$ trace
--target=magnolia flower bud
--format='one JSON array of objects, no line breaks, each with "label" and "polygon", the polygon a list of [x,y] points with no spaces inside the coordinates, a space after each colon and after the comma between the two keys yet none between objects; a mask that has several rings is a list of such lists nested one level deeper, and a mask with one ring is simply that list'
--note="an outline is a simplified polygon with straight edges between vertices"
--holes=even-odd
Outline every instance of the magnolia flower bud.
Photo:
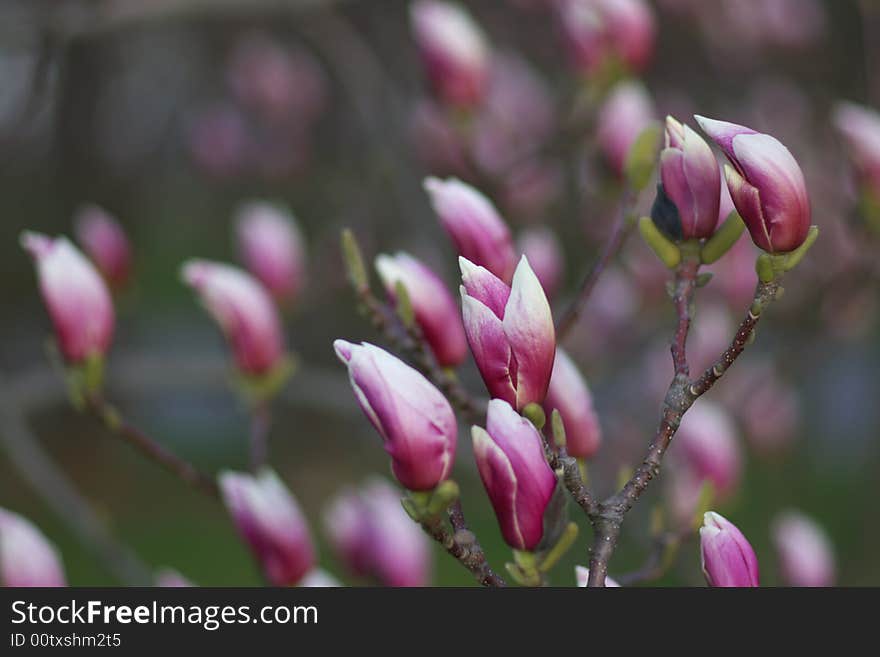
[{"label": "magnolia flower bud", "polygon": [[245,266],[280,303],[291,303],[303,287],[306,270],[306,259],[304,241],[294,217],[286,210],[266,202],[249,202],[240,207],[237,214],[236,227],[240,257]]},{"label": "magnolia flower bud", "polygon": [[480,373],[492,397],[503,399],[519,410],[531,403],[542,404],[546,395],[552,371],[555,352],[555,331],[550,306],[538,280],[525,257],[520,260],[510,288],[486,269],[460,257],[459,261],[462,273],[461,291],[465,332]]},{"label": "magnolia flower bud", "polygon": [[644,86],[639,82],[623,81],[613,87],[599,111],[597,122],[597,138],[599,146],[609,166],[615,174],[622,177],[624,173],[627,157],[631,148],[640,134],[654,119],[655,112],[652,100]]},{"label": "magnolia flower bud", "polygon": [[557,238],[553,231],[545,227],[527,229],[519,236],[518,243],[520,252],[527,257],[529,263],[539,280],[548,298],[552,298],[561,285],[563,279],[564,259],[561,247]]},{"label": "magnolia flower bud", "polygon": [[410,12],[411,27],[428,77],[434,91],[441,100],[452,105],[467,107],[478,105],[485,95],[489,68],[489,49],[485,35],[464,7],[458,4],[433,0],[418,0],[411,5]]},{"label": "magnolia flower bud", "polygon": [[336,339],[334,348],[339,358],[347,365],[351,384],[361,408],[383,439],[385,448],[392,460],[392,469],[399,482],[408,489],[418,491],[433,489],[449,476],[453,464],[457,438],[457,426],[454,413],[448,401],[422,374],[382,349],[367,343],[359,345]]},{"label": "magnolia flower bud", "polygon": [[733,166],[725,165],[725,175],[733,203],[746,225],[756,246],[770,253],[789,252],[803,244],[810,228],[811,215],[810,204],[802,171],[788,149],[773,137],[736,124],[695,116],[702,129],[718,144]]},{"label": "magnolia flower bud", "polygon": [[833,122],[844,141],[846,149],[861,184],[865,186],[880,198],[880,113],[872,109],[849,102],[841,102],[834,108]]},{"label": "magnolia flower bud", "polygon": [[399,282],[404,286],[413,309],[416,320],[439,365],[446,367],[455,366],[461,363],[467,355],[467,342],[459,317],[458,306],[444,282],[424,264],[408,254],[400,252],[392,256],[383,254],[376,257],[375,266],[390,297],[396,298],[396,287]]},{"label": "magnolia flower bud", "polygon": [[742,466],[742,458],[735,425],[722,407],[702,399],[685,414],[673,445],[673,449],[695,480],[699,482],[707,480],[712,483],[715,494],[722,500],[730,496],[734,491],[739,482]]},{"label": "magnolia flower bud", "polygon": [[276,307],[265,288],[247,273],[233,266],[202,260],[192,260],[184,264],[182,271],[182,279],[196,290],[207,310],[219,324],[229,343],[237,366],[242,373],[252,376],[267,375],[283,362],[285,356],[281,324]]},{"label": "magnolia flower bud", "polygon": [[737,527],[717,513],[709,511],[704,516],[704,522],[700,532],[702,568],[708,584],[712,587],[759,587],[759,570],[757,558],[752,547]]},{"label": "magnolia flower bud", "polygon": [[[575,565],[575,573],[577,586],[583,588],[587,587],[590,572],[588,568],[579,565]],[[606,576],[605,581],[605,587],[622,587],[619,583],[612,578]]]},{"label": "magnolia flower bud", "polygon": [[77,214],[75,221],[75,231],[77,240],[110,285],[117,289],[124,287],[130,278],[132,266],[132,252],[127,236],[118,222],[109,214],[97,206],[90,205],[81,209]]},{"label": "magnolia flower bud", "polygon": [[787,585],[799,587],[826,587],[834,585],[836,573],[835,561],[832,547],[827,535],[817,523],[803,514],[795,511],[789,511],[777,517],[772,526],[772,537],[778,556],[781,577]]},{"label": "magnolia flower bud", "polygon": [[329,538],[339,557],[355,576],[374,576],[382,585],[396,587],[425,586],[430,582],[431,560],[430,546],[423,531],[411,519],[401,507],[401,494],[384,481],[376,479],[370,482],[359,491],[347,491],[335,500],[325,515],[325,524]]},{"label": "magnolia flower bud", "polygon": [[544,533],[544,514],[556,488],[556,476],[546,461],[541,437],[532,423],[518,414],[506,401],[494,399],[489,402],[486,429],[474,426],[472,432],[474,453],[480,475],[495,512],[505,541],[514,549],[532,551],[540,544]]},{"label": "magnolia flower bud", "polygon": [[7,587],[61,587],[66,586],[65,576],[57,550],[35,526],[27,518],[0,508],[0,585]]},{"label": "magnolia flower bud", "polygon": [[260,565],[267,580],[274,586],[295,586],[315,564],[315,553],[307,525],[298,503],[283,483],[272,470],[264,469],[255,475],[227,471],[220,474],[218,480],[224,502],[241,537],[248,545]]},{"label": "magnolia flower bud", "polygon": [[430,197],[431,203],[444,228],[453,241],[459,254],[471,261],[486,268],[505,282],[509,282],[516,265],[516,257],[509,229],[488,198],[472,187],[452,177],[445,181],[431,177],[424,181],[424,186]]},{"label": "magnolia flower bud", "polygon": [[108,350],[113,337],[115,318],[113,305],[107,285],[89,261],[64,236],[54,239],[39,233],[26,232],[21,235],[21,244],[35,260],[41,293],[54,328],[59,349],[67,364],[81,364],[93,357],[103,357]]},{"label": "magnolia flower bud", "polygon": [[566,436],[566,448],[569,455],[579,458],[588,459],[596,453],[601,441],[601,429],[593,405],[592,396],[585,380],[572,360],[561,348],[557,348],[552,374],[546,399],[544,403],[545,414],[550,417],[554,409],[558,410],[562,418]]},{"label": "magnolia flower bud", "polygon": [[671,116],[666,116],[665,145],[660,158],[660,174],[661,182],[652,213],[653,222],[670,237],[677,240],[702,239],[710,237],[714,233],[719,217],[720,191],[721,182],[718,166],[711,149],[701,137],[688,126],[680,123]]}]

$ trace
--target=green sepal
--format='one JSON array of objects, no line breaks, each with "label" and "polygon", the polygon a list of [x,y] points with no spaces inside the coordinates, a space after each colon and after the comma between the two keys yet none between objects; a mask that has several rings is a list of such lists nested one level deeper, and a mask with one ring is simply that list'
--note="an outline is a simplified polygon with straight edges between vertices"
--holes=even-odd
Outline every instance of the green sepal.
[{"label": "green sepal", "polygon": [[554,444],[559,448],[565,447],[567,442],[563,419],[560,412],[556,409],[554,409],[551,414],[551,425]]},{"label": "green sepal", "polygon": [[630,148],[625,159],[624,170],[626,180],[629,186],[633,191],[638,192],[644,189],[650,181],[656,162],[661,140],[662,128],[659,122],[652,122],[642,130]]},{"label": "green sepal", "polygon": [[700,256],[703,264],[711,264],[717,261],[733,247],[741,236],[745,229],[745,225],[738,213],[734,209],[728,216],[722,224],[706,242],[702,248]]},{"label": "green sepal", "polygon": [[417,522],[422,523],[439,518],[459,497],[460,491],[458,484],[452,480],[444,480],[435,489],[427,491],[408,491],[401,501],[404,508],[410,517]]},{"label": "green sepal", "polygon": [[355,289],[359,291],[368,289],[369,285],[369,280],[361,250],[356,238],[351,230],[347,228],[341,232],[341,249],[349,280]]},{"label": "green sepal", "polygon": [[405,285],[400,279],[395,282],[395,299],[396,303],[395,310],[405,327],[412,328],[415,324],[415,313],[412,305],[411,298]]},{"label": "green sepal", "polygon": [[532,402],[525,406],[522,411],[522,415],[532,423],[539,431],[543,430],[546,423],[546,416],[544,410],[539,404]]},{"label": "green sepal", "polygon": [[681,252],[678,246],[663,234],[656,226],[650,217],[640,217],[638,224],[638,229],[644,241],[668,268],[672,269],[676,268],[681,261]]},{"label": "green sepal", "polygon": [[276,397],[292,377],[297,369],[298,362],[295,356],[291,354],[285,354],[278,364],[267,373],[258,376],[236,372],[233,377],[233,385],[248,405],[253,406],[269,401]]},{"label": "green sepal", "polygon": [[100,392],[103,385],[104,369],[104,357],[99,354],[90,354],[85,360],[80,363],[65,366],[65,377],[71,404],[78,409],[83,409],[88,398]]},{"label": "green sepal", "polygon": [[573,522],[569,522],[563,531],[556,543],[547,551],[539,555],[537,567],[540,572],[545,573],[550,571],[564,554],[568,551],[576,539],[579,531],[577,524]]},{"label": "green sepal", "polygon": [[809,230],[806,239],[798,248],[786,253],[761,253],[756,262],[756,271],[761,282],[768,283],[777,279],[784,273],[792,269],[799,264],[817,239],[819,231],[818,226],[812,225]]}]

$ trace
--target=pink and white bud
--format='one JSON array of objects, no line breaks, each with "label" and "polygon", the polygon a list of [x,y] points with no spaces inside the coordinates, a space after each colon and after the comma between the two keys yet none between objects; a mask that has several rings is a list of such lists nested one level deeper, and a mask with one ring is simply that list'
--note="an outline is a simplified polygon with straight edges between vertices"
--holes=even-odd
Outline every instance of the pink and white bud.
[{"label": "pink and white bud", "polygon": [[243,373],[250,376],[265,376],[282,363],[285,357],[283,333],[277,309],[266,289],[250,275],[236,267],[220,263],[203,260],[191,260],[184,264],[182,271],[182,279],[197,292],[204,306],[220,326],[230,346],[237,368]]},{"label": "pink and white bud", "polygon": [[320,568],[316,568],[304,576],[297,585],[301,588],[339,588],[343,586],[341,582],[328,572]]},{"label": "pink and white bud", "polygon": [[474,426],[472,432],[474,453],[480,475],[495,512],[505,541],[514,549],[532,551],[541,543],[544,531],[544,514],[553,495],[557,482],[555,474],[546,461],[541,437],[532,423],[518,414],[506,401],[494,399],[489,402],[486,429]]},{"label": "pink and white bud", "polygon": [[673,445],[674,453],[688,470],[694,479],[700,482],[707,480],[712,483],[715,494],[722,500],[728,498],[735,490],[739,483],[742,469],[742,456],[735,425],[723,408],[706,400],[701,400],[684,415]]},{"label": "pink and white bud", "polygon": [[611,170],[618,176],[623,176],[628,153],[641,132],[654,120],[655,112],[653,101],[645,88],[641,83],[633,81],[623,81],[614,86],[599,110],[597,121],[597,138],[599,146]]},{"label": "pink and white bud", "polygon": [[[662,205],[675,212],[661,212],[655,221],[659,228],[675,239],[687,240],[708,238],[714,233],[719,217],[721,179],[717,162],[711,149],[705,141],[686,124],[682,124],[672,117],[666,116],[665,146],[660,156],[660,175],[661,183],[655,208]],[[657,221],[662,216],[667,221]],[[666,200],[666,205],[660,202]]]},{"label": "pink and white bud", "polygon": [[410,6],[410,18],[411,26],[420,55],[432,88],[440,100],[454,106],[471,107],[480,104],[485,95],[488,78],[490,50],[484,33],[464,7],[458,4],[436,0],[418,0]]},{"label": "pink and white bud", "polygon": [[[582,588],[586,588],[588,584],[590,572],[588,568],[579,565],[575,565],[575,574],[577,586]],[[605,587],[616,588],[622,587],[617,581],[610,577],[606,576],[605,581]]]},{"label": "pink and white bud", "polygon": [[341,361],[347,365],[351,384],[361,408],[383,439],[385,448],[392,460],[392,470],[400,483],[408,489],[418,491],[433,489],[448,477],[453,465],[457,439],[457,425],[454,413],[448,401],[438,389],[420,373],[386,351],[369,343],[355,344],[342,340],[336,340],[333,347]]},{"label": "pink and white bud", "polygon": [[255,475],[227,471],[219,474],[218,481],[224,502],[241,537],[248,545],[267,579],[274,586],[294,586],[316,565],[315,551],[306,521],[296,500],[274,471],[265,468]]},{"label": "pink and white bud", "polygon": [[67,585],[61,561],[56,548],[52,545],[33,523],[22,516],[0,508],[0,585],[7,587],[62,587]]},{"label": "pink and white bud", "polygon": [[405,287],[413,309],[415,318],[439,365],[446,367],[456,366],[466,358],[468,348],[465,333],[459,318],[459,309],[447,286],[436,274],[420,261],[406,253],[399,252],[394,255],[381,254],[376,258],[375,266],[390,298],[396,299],[396,287],[399,282]]},{"label": "pink and white bud", "polygon": [[119,222],[101,208],[93,204],[80,209],[75,219],[75,231],[77,240],[85,252],[95,264],[111,287],[118,289],[124,287],[130,278],[132,267],[132,250],[128,239]]},{"label": "pink and white bud", "polygon": [[737,527],[719,514],[711,511],[704,514],[704,522],[700,532],[702,569],[710,587],[759,587],[759,568],[757,558],[753,549],[745,537]]},{"label": "pink and white bud", "polygon": [[489,199],[477,190],[455,178],[444,180],[429,176],[423,184],[429,196],[431,203],[445,230],[452,239],[459,254],[471,261],[486,268],[505,282],[509,282],[516,265],[516,258],[510,230]]},{"label": "pink and white bud", "polygon": [[464,328],[475,362],[492,397],[503,399],[520,411],[530,403],[542,404],[546,396],[553,368],[556,347],[554,323],[548,301],[541,285],[524,255],[517,267],[510,287],[486,269],[476,265],[463,257],[459,258],[462,275],[461,290]]},{"label": "pink and white bud", "polygon": [[548,298],[552,298],[559,288],[563,281],[564,267],[564,258],[561,246],[558,239],[553,231],[546,227],[529,228],[519,236],[518,245],[520,252],[526,257],[542,286]]},{"label": "pink and white bud", "polygon": [[236,230],[240,257],[245,266],[280,303],[292,303],[303,288],[306,272],[306,262],[305,241],[294,217],[289,211],[270,203],[256,201],[243,204],[237,211]]},{"label": "pink and white bud", "polygon": [[695,116],[702,129],[717,143],[732,164],[725,166],[725,175],[733,203],[748,228],[753,240],[758,247],[770,253],[793,251],[805,241],[810,227],[811,211],[803,173],[789,150],[773,137],[736,124]]},{"label": "pink and white bud", "polygon": [[176,570],[169,568],[162,568],[155,573],[155,586],[162,588],[186,588],[195,586],[192,582]]},{"label": "pink and white bud", "polygon": [[558,410],[562,418],[566,436],[566,446],[568,454],[577,458],[589,459],[598,451],[601,441],[601,428],[593,404],[592,396],[587,384],[574,362],[561,348],[557,348],[553,370],[547,395],[544,404],[545,415],[549,418],[554,410]]},{"label": "pink and white bud", "polygon": [[880,113],[872,109],[849,102],[841,102],[834,108],[833,119],[834,125],[841,136],[860,183],[880,198]]},{"label": "pink and white bud", "polygon": [[812,519],[797,511],[788,511],[777,517],[772,526],[772,536],[778,559],[781,577],[786,585],[798,587],[828,587],[835,585],[836,575],[836,566],[833,548],[825,531]]},{"label": "pink and white bud", "polygon": [[64,237],[52,238],[39,233],[23,232],[20,243],[35,261],[42,297],[53,325],[59,349],[67,364],[80,364],[91,358],[103,357],[109,349],[114,334],[115,316],[111,296],[106,284],[90,261]]}]

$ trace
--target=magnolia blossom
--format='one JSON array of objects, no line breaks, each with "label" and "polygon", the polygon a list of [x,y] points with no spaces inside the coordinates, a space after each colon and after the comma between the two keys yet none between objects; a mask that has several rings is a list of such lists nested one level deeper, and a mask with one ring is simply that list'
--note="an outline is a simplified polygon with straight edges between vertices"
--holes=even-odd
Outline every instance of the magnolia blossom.
[{"label": "magnolia blossom", "polygon": [[710,587],[759,587],[759,570],[757,558],[750,544],[738,528],[719,514],[708,511],[704,516],[704,523],[700,529],[701,555],[703,571]]},{"label": "magnolia blossom", "polygon": [[60,558],[56,549],[37,528],[27,519],[17,514],[0,508],[0,585],[7,587],[62,587],[67,585]]},{"label": "magnolia blossom", "polygon": [[880,198],[880,113],[867,107],[848,102],[841,102],[834,108],[833,122],[842,139],[860,182]]},{"label": "magnolia blossom", "polygon": [[601,442],[601,428],[594,407],[591,393],[585,380],[572,360],[561,348],[557,348],[550,384],[544,404],[545,413],[549,419],[553,410],[558,410],[562,418],[566,436],[566,448],[569,455],[586,459],[592,457],[597,451]]},{"label": "magnolia blossom", "polygon": [[599,110],[596,133],[599,146],[611,170],[619,176],[623,175],[628,154],[631,148],[642,131],[654,121],[655,111],[652,99],[643,85],[634,81],[623,81],[614,86]]},{"label": "magnolia blossom", "polygon": [[128,238],[118,221],[98,206],[87,205],[78,212],[75,219],[75,231],[77,240],[111,286],[121,288],[129,281],[132,267],[132,253]]},{"label": "magnolia blossom", "polygon": [[833,586],[836,578],[836,569],[833,548],[825,531],[812,519],[797,511],[788,511],[777,517],[772,526],[773,542],[778,555],[780,572],[785,583],[791,586],[806,587],[824,587]]},{"label": "magnolia blossom", "polygon": [[742,456],[735,425],[723,408],[706,400],[700,400],[683,417],[672,448],[680,463],[684,465],[697,481],[710,481],[717,496],[721,499],[729,497],[738,485],[742,467]]}]

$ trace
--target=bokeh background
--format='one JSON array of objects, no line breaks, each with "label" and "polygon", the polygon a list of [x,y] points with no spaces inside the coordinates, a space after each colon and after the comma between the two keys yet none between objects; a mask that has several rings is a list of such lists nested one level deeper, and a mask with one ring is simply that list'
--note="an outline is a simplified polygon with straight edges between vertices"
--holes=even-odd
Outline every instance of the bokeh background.
[{"label": "bokeh background", "polygon": [[[455,286],[456,259],[420,185],[424,175],[454,173],[487,191],[516,232],[541,224],[553,228],[564,247],[564,283],[552,301],[564,309],[612,223],[617,187],[603,166],[590,121],[558,139],[586,84],[571,65],[552,14],[539,0],[466,2],[498,52],[527,70],[528,90],[502,98],[487,120],[490,141],[463,172],[449,161],[414,44],[405,1],[127,0],[79,1],[1,0],[0,5],[0,359],[0,505],[31,518],[59,548],[72,585],[119,584],[114,557],[94,555],[69,528],[76,509],[57,490],[39,491],[19,466],[24,462],[40,476],[46,455],[88,502],[111,534],[149,568],[172,567],[201,585],[257,585],[261,578],[222,508],[160,471],[68,405],[62,380],[46,355],[50,328],[36,290],[32,264],[17,242],[23,228],[70,235],[73,214],[84,202],[97,203],[119,218],[136,248],[136,279],[118,302],[119,326],[109,366],[109,394],[134,422],[206,470],[246,467],[248,417],[228,386],[228,357],[220,335],[179,279],[179,265],[190,256],[236,261],[231,218],[242,201],[267,198],[289,204],[308,239],[308,287],[286,320],[288,339],[302,366],[276,405],[271,438],[272,462],[301,502],[319,543],[322,565],[347,581],[321,531],[321,513],[332,494],[375,473],[391,476],[379,440],[358,409],[330,343],[334,337],[385,342],[357,312],[337,247],[341,228],[353,227],[367,256],[404,249],[426,259]],[[657,24],[655,51],[642,77],[661,117],[670,112],[686,121],[693,112],[735,121],[775,135],[791,149],[805,171],[821,238],[805,264],[788,278],[786,296],[771,308],[743,362],[708,397],[734,417],[745,461],[742,483],[719,510],[737,523],[755,546],[767,585],[779,581],[769,524],[782,509],[798,508],[822,524],[834,544],[841,585],[880,585],[880,476],[880,374],[878,240],[859,226],[848,162],[830,119],[836,101],[880,104],[880,5],[869,1],[668,0],[651,4]],[[604,446],[590,468],[594,486],[609,493],[621,468],[636,463],[650,438],[671,368],[665,346],[674,321],[663,291],[665,273],[633,239],[591,299],[584,317],[565,342],[591,383],[604,433]],[[722,259],[709,286],[698,293],[696,359],[718,353],[749,302],[753,255]],[[462,427],[456,475],[470,522],[497,568],[510,557],[475,472],[466,431]],[[647,519],[666,491],[663,476],[628,522],[610,573],[636,568],[648,550]],[[504,151],[528,129],[521,118],[538,103],[547,125],[535,142],[549,144],[538,161]],[[660,584],[701,584],[697,544],[691,540]],[[437,549],[433,582],[442,585],[470,585],[470,574]],[[580,541],[552,576],[554,584],[573,584],[573,564],[585,562],[586,527]],[[254,104],[247,81],[268,79],[270,107]],[[471,362],[460,375],[471,391],[483,392]]]}]

